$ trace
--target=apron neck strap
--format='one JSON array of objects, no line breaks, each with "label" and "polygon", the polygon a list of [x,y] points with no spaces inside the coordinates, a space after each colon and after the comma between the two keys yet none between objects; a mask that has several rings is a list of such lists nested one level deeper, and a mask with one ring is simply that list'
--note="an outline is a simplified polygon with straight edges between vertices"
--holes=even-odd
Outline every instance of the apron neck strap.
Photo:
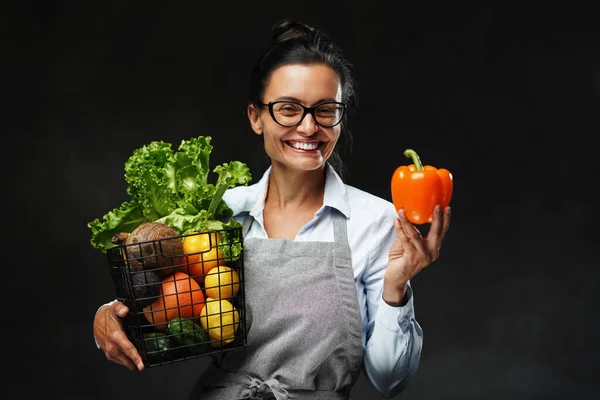
[{"label": "apron neck strap", "polygon": [[332,208],[333,229],[334,239],[334,243],[339,243],[344,245],[348,243],[347,229],[346,218],[343,213],[336,209]]}]

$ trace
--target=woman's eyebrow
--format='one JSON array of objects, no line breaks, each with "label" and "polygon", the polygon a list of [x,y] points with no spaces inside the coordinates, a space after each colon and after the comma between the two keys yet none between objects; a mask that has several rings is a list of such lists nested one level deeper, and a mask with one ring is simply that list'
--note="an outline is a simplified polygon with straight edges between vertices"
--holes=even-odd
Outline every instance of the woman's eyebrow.
[{"label": "woman's eyebrow", "polygon": [[[291,96],[281,96],[277,98],[273,101],[289,101],[293,102],[302,103],[303,102],[299,99]],[[330,97],[326,98],[322,98],[318,100],[313,104],[315,105],[320,104],[326,102],[334,102],[338,101],[334,98]]]}]

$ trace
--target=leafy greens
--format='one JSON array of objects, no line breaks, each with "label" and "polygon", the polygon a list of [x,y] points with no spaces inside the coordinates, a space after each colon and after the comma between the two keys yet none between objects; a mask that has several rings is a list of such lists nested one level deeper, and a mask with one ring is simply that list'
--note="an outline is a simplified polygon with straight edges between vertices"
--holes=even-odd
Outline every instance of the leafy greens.
[{"label": "leafy greens", "polygon": [[[215,185],[209,182],[209,157],[213,148],[210,136],[200,136],[187,140],[183,140],[176,151],[172,151],[172,145],[163,141],[154,141],[135,150],[125,164],[125,179],[128,185],[127,192],[131,198],[103,216],[102,221],[97,218],[87,224],[92,232],[91,245],[105,253],[108,249],[116,246],[111,242],[114,234],[120,232],[130,232],[143,223],[152,221],[165,223],[177,231],[180,235],[211,230],[225,230],[222,235],[222,240],[227,241],[227,229],[241,226],[232,216],[233,212],[222,199],[226,190],[237,185],[248,185],[252,178],[248,166],[240,161],[233,161],[216,166],[212,172],[218,175]],[[224,257],[236,259],[241,253],[241,245],[223,246]]]}]

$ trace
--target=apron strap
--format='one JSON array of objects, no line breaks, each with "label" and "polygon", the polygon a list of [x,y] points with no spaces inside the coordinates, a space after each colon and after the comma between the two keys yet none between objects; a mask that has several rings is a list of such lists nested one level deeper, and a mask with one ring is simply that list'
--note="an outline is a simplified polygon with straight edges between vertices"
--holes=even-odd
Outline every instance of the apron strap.
[{"label": "apron strap", "polygon": [[293,390],[289,392],[283,388],[278,380],[274,378],[263,381],[257,378],[244,373],[234,372],[227,372],[213,365],[210,364],[205,374],[197,384],[188,400],[196,400],[201,398],[203,400],[245,400],[288,400],[292,399],[299,400],[345,400],[349,399],[350,393],[350,388],[340,392],[326,391]]},{"label": "apron strap", "polygon": [[334,259],[339,260],[334,263],[339,266],[340,262],[341,262],[343,266],[349,266],[351,269],[351,249],[349,245],[347,231],[347,221],[345,215],[337,209],[332,209],[333,230],[334,240]]},{"label": "apron strap", "polygon": [[250,377],[250,382],[244,386],[247,388],[243,395],[247,396],[241,398],[255,399],[259,399],[271,397],[268,394],[272,394],[276,400],[288,400],[288,392],[282,388],[278,380],[273,378],[263,381],[259,379],[254,377]]},{"label": "apron strap", "polygon": [[334,241],[338,244],[348,244],[346,217],[345,218],[344,214],[337,210],[332,208],[333,230],[334,237]]}]

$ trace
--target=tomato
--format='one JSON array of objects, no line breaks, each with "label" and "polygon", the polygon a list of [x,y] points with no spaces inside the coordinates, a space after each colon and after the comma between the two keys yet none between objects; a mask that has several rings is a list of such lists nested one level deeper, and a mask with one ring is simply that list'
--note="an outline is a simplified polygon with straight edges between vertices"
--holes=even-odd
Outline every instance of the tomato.
[{"label": "tomato", "polygon": [[187,264],[183,266],[182,271],[193,277],[197,282],[202,283],[208,271],[224,262],[221,250],[218,246],[220,235],[216,232],[208,232],[198,233],[196,232],[184,237],[183,242],[183,251],[186,256]]}]

